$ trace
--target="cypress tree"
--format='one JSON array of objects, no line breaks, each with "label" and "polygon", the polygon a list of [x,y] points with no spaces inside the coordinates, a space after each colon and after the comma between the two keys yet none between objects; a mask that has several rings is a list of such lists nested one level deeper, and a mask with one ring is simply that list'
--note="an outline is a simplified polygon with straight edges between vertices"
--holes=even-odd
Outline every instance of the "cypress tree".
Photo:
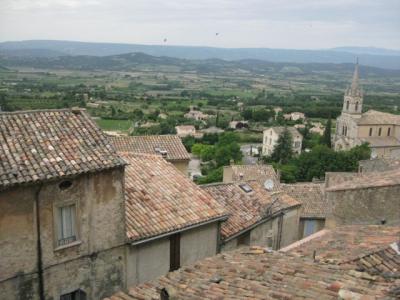
[{"label": "cypress tree", "polygon": [[294,153],[293,152],[292,146],[293,142],[292,136],[287,127],[286,126],[284,130],[282,133],[279,137],[276,145],[272,154],[271,155],[271,159],[276,162],[278,162],[282,164],[285,164],[289,162],[292,158]]},{"label": "cypress tree", "polygon": [[330,148],[331,148],[331,125],[332,127],[331,117],[329,117],[329,118],[326,125],[323,135],[322,139],[322,143]]}]

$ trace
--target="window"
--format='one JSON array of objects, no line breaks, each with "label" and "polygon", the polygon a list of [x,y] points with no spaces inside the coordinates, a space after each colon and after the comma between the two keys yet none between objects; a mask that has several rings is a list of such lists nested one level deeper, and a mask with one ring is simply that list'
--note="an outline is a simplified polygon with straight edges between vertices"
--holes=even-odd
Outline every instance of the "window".
[{"label": "window", "polygon": [[172,271],[176,270],[180,268],[180,234],[178,233],[171,236],[170,237],[170,271]]},{"label": "window", "polygon": [[370,128],[369,131],[369,136],[373,136],[372,135],[373,128]]},{"label": "window", "polygon": [[75,203],[71,205],[65,206],[58,208],[58,233],[57,246],[61,246],[69,244],[77,240],[76,229],[76,210]]},{"label": "window", "polygon": [[295,148],[299,148],[300,147],[300,143],[301,142],[298,141],[294,142],[294,146]]},{"label": "window", "polygon": [[315,220],[305,220],[304,224],[304,228],[303,237],[306,237],[316,232],[316,225],[317,225]]},{"label": "window", "polygon": [[76,291],[66,294],[60,296],[60,300],[86,300],[86,293],[84,291],[80,290],[76,290]]},{"label": "window", "polygon": [[346,108],[348,111],[349,107],[349,101],[347,101],[346,104]]},{"label": "window", "polygon": [[250,245],[250,231],[247,231],[247,232],[241,235],[237,238],[237,246],[243,246],[241,245],[248,246]]},{"label": "window", "polygon": [[387,136],[390,136],[391,132],[391,128],[389,127],[387,131]]},{"label": "window", "polygon": [[382,128],[379,128],[378,132],[378,136],[381,136],[382,130]]},{"label": "window", "polygon": [[247,184],[240,184],[239,186],[244,192],[248,193],[253,191],[253,189]]},{"label": "window", "polygon": [[359,103],[357,102],[356,101],[355,107],[355,111],[358,111],[358,107]]}]

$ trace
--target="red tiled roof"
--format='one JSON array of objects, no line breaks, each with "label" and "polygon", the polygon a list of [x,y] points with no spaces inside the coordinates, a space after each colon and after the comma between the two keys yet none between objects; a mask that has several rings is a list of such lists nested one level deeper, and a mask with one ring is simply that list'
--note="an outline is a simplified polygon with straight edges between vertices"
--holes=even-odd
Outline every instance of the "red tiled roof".
[{"label": "red tiled roof", "polygon": [[133,241],[141,240],[182,229],[192,225],[199,224],[226,216],[226,214],[222,207],[207,193],[187,178],[171,164],[159,156],[152,155],[121,153],[122,157],[127,161],[128,165],[125,172],[125,191],[126,219],[127,237]]},{"label": "red tiled roof", "polygon": [[223,168],[232,168],[232,181],[234,182],[254,180],[258,181],[260,184],[264,184],[266,180],[271,179],[274,184],[273,190],[279,190],[280,182],[277,174],[274,169],[272,165],[231,165]]},{"label": "red tiled roof", "polygon": [[306,238],[304,242],[301,240],[280,250],[286,252],[288,251],[299,256],[312,257],[315,250],[316,252],[316,259],[322,262],[339,264],[351,261],[379,249],[385,248],[390,244],[400,240],[400,226],[364,225],[348,225],[324,230]]},{"label": "red tiled roof", "polygon": [[24,111],[5,113],[0,113],[0,189],[6,188],[20,184],[44,181],[117,167],[125,164],[123,160],[118,156],[113,146],[91,118],[82,110],[61,109],[57,110]]},{"label": "red tiled roof", "polygon": [[314,183],[297,183],[295,184],[282,184],[281,186],[282,190],[295,199],[301,202],[302,205],[301,210],[301,218],[325,218],[327,213],[327,209],[328,207],[327,202],[324,196],[323,187],[324,184]]},{"label": "red tiled roof", "polygon": [[156,148],[162,151],[167,151],[166,160],[189,160],[190,156],[183,144],[181,139],[175,135],[153,135],[151,136],[111,136],[110,139],[114,144],[117,150],[121,152],[128,152],[148,154],[158,154]]},{"label": "red tiled roof", "polygon": [[336,268],[327,264],[316,263],[311,260],[297,257],[286,253],[270,252],[258,247],[238,249],[234,251],[225,252],[216,256],[202,260],[193,265],[183,267],[177,271],[168,274],[154,281],[145,283],[129,289],[127,293],[120,292],[106,299],[117,300],[148,299],[155,300],[160,298],[160,291],[164,288],[172,299],[307,299],[396,299],[395,283],[360,277],[358,272]]},{"label": "red tiled roof", "polygon": [[[239,183],[227,183],[204,185],[201,187],[206,191],[224,207],[230,214],[228,220],[221,225],[221,236],[226,239],[237,234],[264,219],[280,211],[296,206],[300,205],[300,203],[286,194],[280,193],[272,193],[267,191],[261,184],[256,181],[250,181]],[[246,183],[253,191],[246,193],[240,186]]]}]

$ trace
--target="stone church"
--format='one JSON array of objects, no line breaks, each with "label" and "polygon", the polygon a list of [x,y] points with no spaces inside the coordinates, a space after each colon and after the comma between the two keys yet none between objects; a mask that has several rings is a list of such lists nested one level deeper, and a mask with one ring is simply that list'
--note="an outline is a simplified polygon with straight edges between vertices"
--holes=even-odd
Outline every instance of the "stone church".
[{"label": "stone church", "polygon": [[362,113],[363,103],[363,92],[359,84],[359,67],[357,61],[351,85],[345,90],[344,101],[341,115],[337,118],[336,131],[333,142],[335,150],[347,150],[363,143],[368,143],[371,149],[371,157],[389,157],[391,158],[400,157],[400,115],[396,115],[372,110]]}]

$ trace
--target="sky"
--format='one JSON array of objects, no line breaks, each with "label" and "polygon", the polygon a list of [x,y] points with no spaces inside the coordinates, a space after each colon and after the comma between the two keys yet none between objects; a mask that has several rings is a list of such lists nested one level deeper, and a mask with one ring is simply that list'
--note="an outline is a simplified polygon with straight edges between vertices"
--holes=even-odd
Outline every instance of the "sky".
[{"label": "sky", "polygon": [[80,41],[149,44],[186,45],[223,47],[254,47],[304,49],[321,49],[344,46],[379,47],[393,49],[400,49],[400,0],[0,0],[0,41],[39,39],[71,40]]}]

